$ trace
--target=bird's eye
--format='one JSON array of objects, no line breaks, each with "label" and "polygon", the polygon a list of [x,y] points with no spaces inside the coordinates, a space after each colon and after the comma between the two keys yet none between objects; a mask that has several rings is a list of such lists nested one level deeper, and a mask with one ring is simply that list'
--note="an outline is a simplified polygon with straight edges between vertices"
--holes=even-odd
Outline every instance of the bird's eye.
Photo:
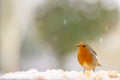
[{"label": "bird's eye", "polygon": [[86,47],[84,44],[83,47]]}]

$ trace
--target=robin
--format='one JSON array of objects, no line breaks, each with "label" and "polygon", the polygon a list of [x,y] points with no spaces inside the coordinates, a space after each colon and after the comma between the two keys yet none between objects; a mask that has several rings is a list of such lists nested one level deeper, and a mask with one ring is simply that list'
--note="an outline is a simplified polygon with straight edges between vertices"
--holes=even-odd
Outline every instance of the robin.
[{"label": "robin", "polygon": [[101,66],[98,61],[96,52],[86,43],[82,42],[81,42],[75,47],[78,47],[78,56],[77,54],[78,61],[83,68],[84,68],[84,73],[87,69],[87,71],[93,70],[94,71],[97,66]]}]

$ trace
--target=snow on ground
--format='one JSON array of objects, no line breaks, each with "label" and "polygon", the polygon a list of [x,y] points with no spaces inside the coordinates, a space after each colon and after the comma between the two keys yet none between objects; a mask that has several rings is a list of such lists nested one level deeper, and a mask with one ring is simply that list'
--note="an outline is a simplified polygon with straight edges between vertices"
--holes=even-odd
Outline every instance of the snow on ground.
[{"label": "snow on ground", "polygon": [[1,76],[0,79],[1,80],[120,80],[120,73],[119,73],[115,71],[106,71],[102,70],[93,72],[91,71],[88,72],[87,70],[85,73],[81,71],[82,72],[74,71],[68,71],[58,70],[60,69],[56,70],[55,69],[51,70],[48,70],[44,72],[40,72],[34,69],[31,70],[27,71],[20,71],[16,72],[12,73],[14,72],[7,73]]}]

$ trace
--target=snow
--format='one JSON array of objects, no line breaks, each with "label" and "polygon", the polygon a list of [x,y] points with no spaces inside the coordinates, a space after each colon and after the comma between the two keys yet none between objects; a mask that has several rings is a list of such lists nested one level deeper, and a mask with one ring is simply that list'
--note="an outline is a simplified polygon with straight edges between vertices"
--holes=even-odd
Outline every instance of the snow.
[{"label": "snow", "polygon": [[58,70],[53,69],[51,70],[47,70],[43,72],[39,72],[39,71],[35,69],[30,69],[32,70],[24,71],[20,71],[16,72],[12,73],[14,72],[7,73],[1,76],[0,79],[0,80],[3,79],[3,80],[10,79],[19,80],[17,79],[21,80],[25,79],[30,80],[120,80],[120,73],[119,73],[115,71],[106,71],[102,70],[93,72],[91,71],[86,71],[85,73],[81,71],[82,72],[74,71],[66,71],[58,69]]}]

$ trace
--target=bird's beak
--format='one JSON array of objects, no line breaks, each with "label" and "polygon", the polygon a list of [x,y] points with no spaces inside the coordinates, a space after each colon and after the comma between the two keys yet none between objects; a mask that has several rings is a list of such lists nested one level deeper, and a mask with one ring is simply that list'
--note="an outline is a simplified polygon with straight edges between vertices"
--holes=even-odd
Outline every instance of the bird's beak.
[{"label": "bird's beak", "polygon": [[75,47],[80,47],[78,45]]}]

